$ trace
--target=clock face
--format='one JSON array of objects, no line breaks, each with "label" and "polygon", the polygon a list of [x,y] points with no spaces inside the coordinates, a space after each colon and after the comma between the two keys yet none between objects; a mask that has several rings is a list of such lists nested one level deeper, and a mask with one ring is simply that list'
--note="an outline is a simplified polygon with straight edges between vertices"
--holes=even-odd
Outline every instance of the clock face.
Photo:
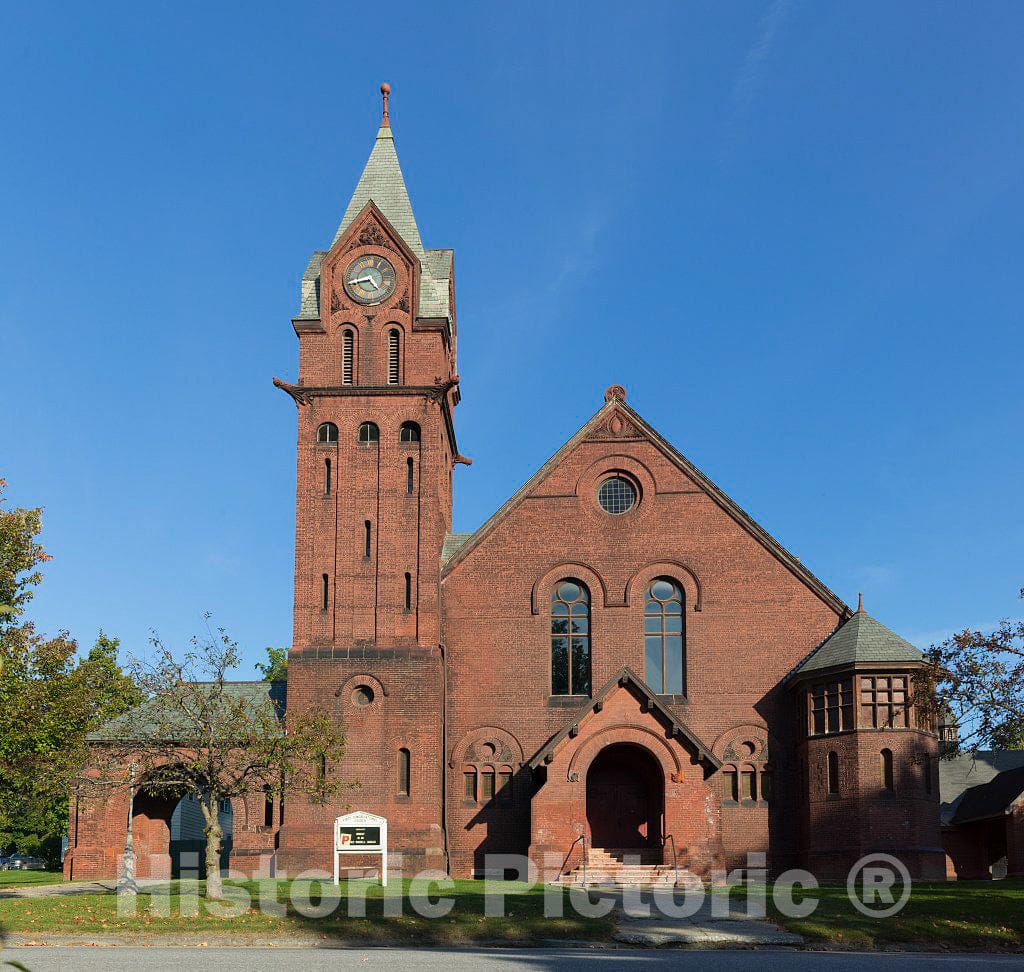
[{"label": "clock face", "polygon": [[369,254],[352,261],[345,273],[345,289],[351,298],[361,304],[378,304],[391,295],[396,285],[396,274],[393,265],[384,257],[374,254]]}]

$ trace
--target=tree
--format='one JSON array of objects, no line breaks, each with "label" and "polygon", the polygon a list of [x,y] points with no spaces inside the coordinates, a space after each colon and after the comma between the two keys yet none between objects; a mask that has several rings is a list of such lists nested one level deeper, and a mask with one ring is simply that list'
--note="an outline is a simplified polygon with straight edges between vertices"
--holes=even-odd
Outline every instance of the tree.
[{"label": "tree", "polygon": [[[926,685],[920,696],[926,706],[930,697],[938,718],[951,718],[959,726],[960,746],[968,749],[991,748],[1022,748],[1024,744],[1024,620],[1004,620],[992,632],[983,632],[966,629],[929,649]],[[1024,588],[1019,594],[1024,599]]]},{"label": "tree", "polygon": [[0,713],[0,848],[13,843],[21,850],[38,849],[52,861],[57,855],[61,834],[66,830],[68,789],[86,757],[85,740],[88,730],[130,708],[140,697],[117,663],[118,642],[101,633],[86,658],[78,657],[76,641],[64,630],[52,638],[43,637],[23,615],[42,577],[39,567],[50,559],[38,541],[42,521],[40,509],[4,509],[3,489],[7,484],[0,480]]},{"label": "tree", "polygon": [[269,682],[287,680],[288,658],[288,649],[283,647],[266,646],[267,663],[256,663],[255,667],[263,673],[263,680]]},{"label": "tree", "polygon": [[241,663],[237,646],[222,629],[208,630],[206,638],[193,638],[180,659],[154,635],[150,658],[132,661],[130,669],[147,697],[142,706],[104,728],[93,752],[92,769],[83,778],[96,786],[138,786],[152,793],[179,797],[191,794],[198,801],[204,820],[207,843],[205,865],[207,898],[223,898],[220,864],[222,833],[218,818],[219,802],[283,785],[321,801],[339,789],[328,768],[343,757],[345,739],[324,714],[289,717],[286,734],[283,723],[283,709],[271,686],[255,691],[253,683],[228,681],[226,675]]}]

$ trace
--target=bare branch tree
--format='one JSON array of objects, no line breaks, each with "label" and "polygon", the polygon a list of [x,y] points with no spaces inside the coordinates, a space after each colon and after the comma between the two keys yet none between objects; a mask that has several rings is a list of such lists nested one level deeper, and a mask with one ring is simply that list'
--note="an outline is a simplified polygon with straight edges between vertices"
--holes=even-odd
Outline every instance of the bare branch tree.
[{"label": "bare branch tree", "polygon": [[225,676],[241,662],[236,644],[222,628],[208,629],[205,639],[193,638],[180,659],[155,635],[151,640],[153,651],[147,659],[133,659],[128,667],[147,698],[142,705],[108,725],[93,747],[94,758],[84,779],[93,786],[128,787],[134,784],[148,792],[170,796],[193,795],[202,811],[207,842],[205,865],[207,898],[223,897],[220,863],[223,836],[217,810],[221,801],[283,785],[322,801],[335,793],[340,785],[328,769],[343,758],[345,739],[325,714],[310,714],[289,718],[285,732],[283,708],[272,687],[277,683],[242,683],[229,681]]}]

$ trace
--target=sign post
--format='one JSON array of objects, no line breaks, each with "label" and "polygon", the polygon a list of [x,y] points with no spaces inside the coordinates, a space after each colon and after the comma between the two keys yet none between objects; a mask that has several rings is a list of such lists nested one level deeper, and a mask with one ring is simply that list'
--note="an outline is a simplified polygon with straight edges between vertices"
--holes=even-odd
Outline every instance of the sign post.
[{"label": "sign post", "polygon": [[387,887],[387,818],[359,811],[336,818],[334,824],[334,884],[338,885],[340,881],[340,857],[345,854],[379,854],[381,858],[381,882],[383,887]]}]

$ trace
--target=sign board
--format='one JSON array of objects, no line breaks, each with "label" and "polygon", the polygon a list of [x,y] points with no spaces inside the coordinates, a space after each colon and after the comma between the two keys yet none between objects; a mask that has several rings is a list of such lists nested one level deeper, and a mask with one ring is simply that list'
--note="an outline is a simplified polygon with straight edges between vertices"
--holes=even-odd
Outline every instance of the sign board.
[{"label": "sign board", "polygon": [[340,857],[345,854],[381,854],[381,885],[387,887],[387,819],[361,810],[336,818],[334,824],[334,883],[339,885],[340,873]]}]

